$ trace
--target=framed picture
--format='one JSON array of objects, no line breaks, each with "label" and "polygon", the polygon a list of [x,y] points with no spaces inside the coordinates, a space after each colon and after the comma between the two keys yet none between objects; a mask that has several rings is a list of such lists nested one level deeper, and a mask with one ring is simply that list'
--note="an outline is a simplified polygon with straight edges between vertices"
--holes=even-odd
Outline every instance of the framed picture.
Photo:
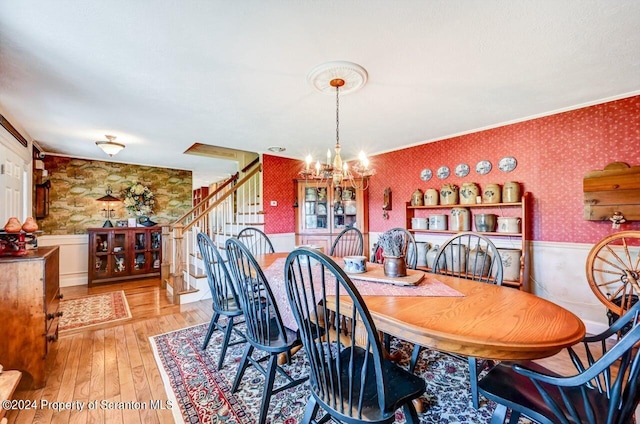
[{"label": "framed picture", "polygon": [[120,220],[116,221],[116,227],[128,227],[128,221],[126,220]]}]

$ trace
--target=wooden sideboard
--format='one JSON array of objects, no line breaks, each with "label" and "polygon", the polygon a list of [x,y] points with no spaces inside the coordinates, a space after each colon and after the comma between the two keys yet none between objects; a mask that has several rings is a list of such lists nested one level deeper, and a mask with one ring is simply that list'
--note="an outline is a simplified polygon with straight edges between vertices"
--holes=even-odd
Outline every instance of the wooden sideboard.
[{"label": "wooden sideboard", "polygon": [[[57,340],[59,319],[62,314],[59,310],[59,301],[61,297],[59,289],[59,246],[50,246],[28,251],[27,255],[16,257],[0,257],[0,273],[2,280],[0,287],[0,308],[4,312],[1,326],[2,340],[0,344],[0,362],[6,370],[15,369],[31,376],[33,389],[42,387],[46,384],[45,362],[51,343]],[[30,381],[23,376],[23,380]]]},{"label": "wooden sideboard", "polygon": [[158,226],[152,227],[129,227],[91,228],[87,230],[89,235],[88,248],[88,286],[92,287],[96,284],[113,282],[135,278],[151,277],[160,276],[161,266],[162,236],[162,229]]}]

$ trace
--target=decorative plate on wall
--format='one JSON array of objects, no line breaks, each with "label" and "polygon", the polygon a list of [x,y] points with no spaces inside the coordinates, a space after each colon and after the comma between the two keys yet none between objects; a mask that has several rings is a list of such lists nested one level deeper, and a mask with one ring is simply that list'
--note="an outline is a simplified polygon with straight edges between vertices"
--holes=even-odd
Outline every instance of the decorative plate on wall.
[{"label": "decorative plate on wall", "polygon": [[510,172],[514,170],[517,165],[517,162],[515,158],[511,156],[506,156],[499,160],[498,167],[501,171],[506,172]]},{"label": "decorative plate on wall", "polygon": [[456,165],[455,171],[455,175],[459,177],[464,177],[468,175],[470,170],[470,168],[468,164],[463,163]]},{"label": "decorative plate on wall", "polygon": [[481,175],[483,175],[487,174],[491,171],[492,167],[491,162],[487,160],[480,160],[476,165],[476,172]]},{"label": "decorative plate on wall", "polygon": [[423,181],[429,181],[432,177],[432,173],[431,169],[427,168],[426,168],[422,170],[420,174],[420,179]]},{"label": "decorative plate on wall", "polygon": [[450,169],[446,166],[442,166],[437,170],[437,174],[436,174],[439,179],[445,179],[449,177],[450,173]]}]

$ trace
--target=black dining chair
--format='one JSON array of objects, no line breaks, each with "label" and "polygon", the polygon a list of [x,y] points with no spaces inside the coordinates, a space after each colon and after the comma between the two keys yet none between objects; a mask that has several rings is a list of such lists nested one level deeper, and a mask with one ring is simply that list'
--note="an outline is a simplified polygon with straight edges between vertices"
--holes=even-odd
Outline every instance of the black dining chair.
[{"label": "black dining chair", "polygon": [[[511,411],[511,422],[517,422],[521,414],[542,424],[563,423],[615,424],[627,424],[633,422],[633,416],[640,400],[640,354],[637,345],[640,341],[640,304],[636,304],[607,330],[599,335],[585,337],[581,345],[585,348],[586,358],[582,360],[574,347],[567,348],[578,374],[569,376],[561,376],[535,363],[517,364],[501,363],[488,372],[479,382],[479,392],[498,404],[490,423],[503,423],[509,411]],[[622,333],[625,326],[630,329],[610,348],[606,340]]]},{"label": "black dining chair", "polygon": [[[229,267],[234,278],[235,289],[239,296],[242,309],[244,313],[246,326],[245,335],[248,342],[239,365],[232,388],[232,392],[237,392],[245,371],[249,365],[253,365],[265,378],[258,424],[265,424],[270,400],[272,395],[307,381],[308,377],[294,379],[285,372],[283,368],[278,365],[278,355],[289,353],[293,347],[299,346],[301,342],[296,332],[284,326],[278,307],[268,283],[261,268],[248,248],[236,238],[227,239],[225,246],[228,258]],[[287,383],[275,389],[273,388],[276,372],[286,378]],[[255,360],[252,356],[255,349],[264,353],[262,357]],[[266,367],[261,366],[263,361],[267,361]]]},{"label": "black dining chair", "polygon": [[254,256],[263,254],[274,253],[275,251],[271,241],[263,231],[253,227],[248,227],[243,229],[238,233],[237,237],[249,250]]},{"label": "black dining chair", "polygon": [[[219,371],[222,367],[228,346],[246,342],[244,335],[235,325],[244,322],[236,320],[243,315],[237,295],[233,286],[232,280],[221,254],[209,236],[204,233],[197,233],[197,240],[198,246],[201,254],[212,298],[212,305],[214,313],[210,323],[201,349],[206,350],[215,329],[219,330],[224,333],[224,337],[217,366]],[[232,330],[238,335],[238,339],[230,343]],[[219,323],[219,319],[222,315],[228,320],[224,325]]]},{"label": "black dining chair", "polygon": [[362,256],[364,252],[363,235],[356,227],[350,227],[341,231],[334,241],[328,255],[334,257],[357,256]]},{"label": "black dining chair", "polygon": [[[295,250],[288,255],[285,266],[287,295],[297,322],[309,365],[311,393],[304,414],[303,423],[315,422],[320,407],[327,413],[317,422],[324,422],[331,418],[339,422],[354,423],[393,423],[397,409],[403,408],[407,423],[418,423],[419,419],[412,400],[417,399],[426,389],[425,381],[390,361],[384,359],[377,329],[362,298],[348,276],[331,258],[318,251],[303,247]],[[349,305],[336,302],[336,296],[350,297]],[[319,338],[317,328],[324,328],[324,336]]]},{"label": "black dining chair", "polygon": [[[502,260],[498,250],[491,240],[480,234],[473,232],[462,232],[452,236],[441,245],[436,256],[432,270],[434,274],[450,275],[489,284],[502,285],[503,279],[503,271]],[[478,360],[471,356],[466,358],[469,364],[470,380],[470,386],[473,406],[477,409],[479,405],[478,388],[478,376],[486,368],[494,365],[493,361]],[[415,344],[409,368],[413,373],[420,354],[421,346]]]},{"label": "black dining chair", "polygon": [[[402,249],[405,253],[405,261],[408,269],[416,269],[417,263],[417,245],[414,236],[409,231],[404,228],[398,227],[386,231],[385,233],[397,232],[403,235],[404,239],[404,244]],[[384,257],[382,247],[377,244],[374,249],[373,256],[371,260],[373,262],[382,263]]]}]

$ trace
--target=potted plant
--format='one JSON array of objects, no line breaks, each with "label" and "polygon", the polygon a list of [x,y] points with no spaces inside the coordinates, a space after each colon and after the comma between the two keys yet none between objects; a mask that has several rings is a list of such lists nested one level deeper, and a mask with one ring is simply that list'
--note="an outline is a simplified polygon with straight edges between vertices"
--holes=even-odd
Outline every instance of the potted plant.
[{"label": "potted plant", "polygon": [[378,239],[378,245],[383,249],[384,257],[383,267],[385,275],[391,277],[402,277],[407,275],[406,268],[406,263],[405,259],[407,242],[403,231],[395,230],[384,232]]}]

